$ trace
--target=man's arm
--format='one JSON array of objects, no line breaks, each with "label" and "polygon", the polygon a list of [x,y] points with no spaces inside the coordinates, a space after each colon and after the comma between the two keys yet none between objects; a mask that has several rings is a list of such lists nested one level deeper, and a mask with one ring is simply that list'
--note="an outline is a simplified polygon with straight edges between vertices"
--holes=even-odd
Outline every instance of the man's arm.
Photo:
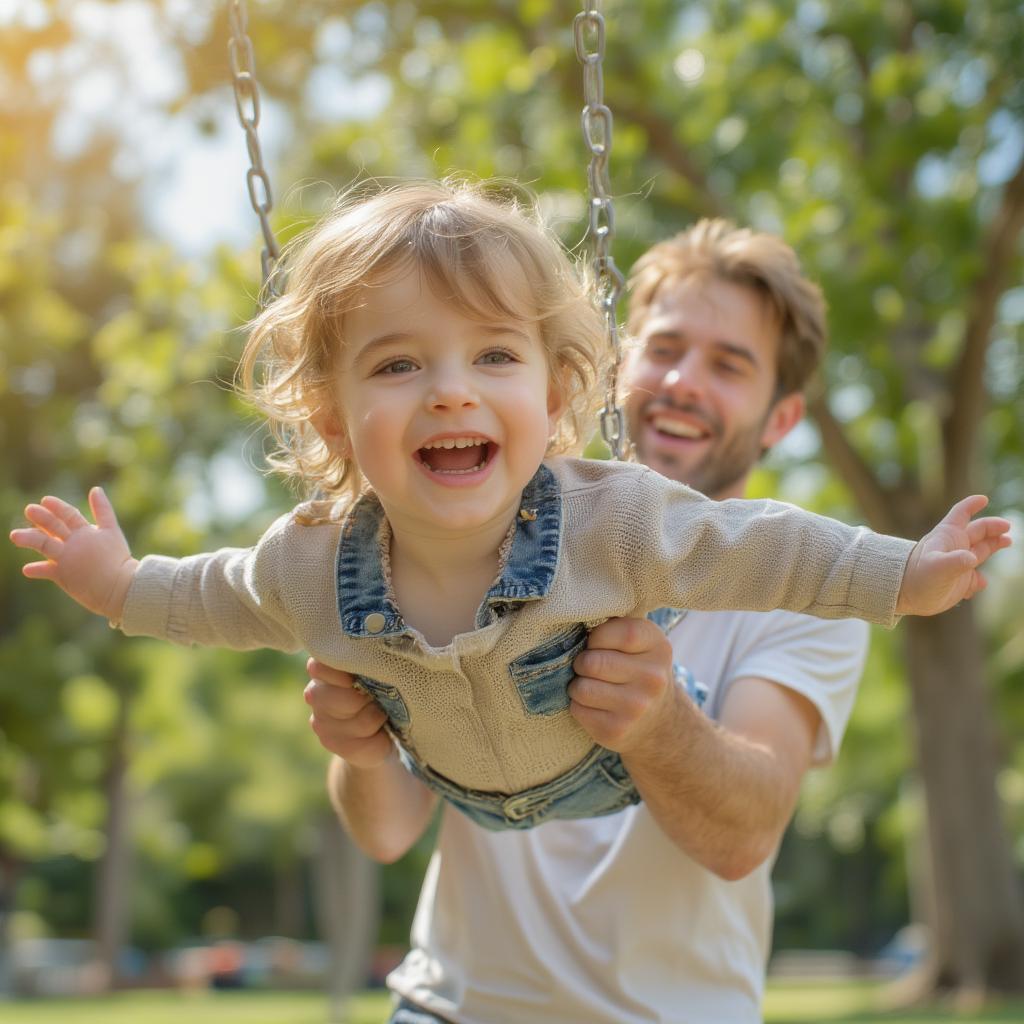
[{"label": "man's arm", "polygon": [[388,734],[382,729],[387,716],[367,694],[353,688],[353,676],[310,659],[306,666],[311,678],[304,695],[312,711],[310,722],[322,745],[334,755],[328,770],[328,792],[336,813],[356,844],[371,858],[387,864],[399,859],[416,842],[428,825],[438,799],[425,785],[402,766]]},{"label": "man's arm", "polygon": [[814,705],[803,696],[762,678],[737,679],[729,688],[718,724],[704,715],[672,680],[672,647],[660,629],[647,620],[612,619],[592,630],[589,647],[574,662],[578,677],[570,686],[573,714],[595,741],[618,752],[660,828],[678,847],[713,873],[731,881],[749,873],[773,853],[793,812],[803,775],[810,765],[820,717]]}]

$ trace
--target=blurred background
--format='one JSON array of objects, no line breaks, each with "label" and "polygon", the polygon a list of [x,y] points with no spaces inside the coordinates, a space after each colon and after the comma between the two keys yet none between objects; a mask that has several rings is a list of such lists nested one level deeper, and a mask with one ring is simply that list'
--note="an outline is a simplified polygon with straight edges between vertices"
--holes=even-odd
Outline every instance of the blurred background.
[{"label": "blurred background", "polygon": [[[986,594],[944,616],[878,632],[839,763],[810,777],[776,867],[777,970],[917,965],[925,988],[1024,990],[1024,615],[1024,5],[1016,0],[705,0],[609,0],[604,87],[616,124],[610,170],[617,211],[616,260],[625,270],[647,246],[705,215],[723,215],[785,236],[828,296],[833,345],[812,415],[758,472],[755,490],[888,532],[919,536],[955,498],[982,489],[1015,524],[1017,547],[997,558]],[[8,529],[20,524],[24,503],[51,492],[82,503],[89,485],[106,486],[136,552],[184,553],[254,540],[292,498],[261,471],[262,429],[230,391],[244,323],[257,309],[260,234],[245,185],[249,160],[232,93],[227,5],[190,0],[0,0],[0,512]],[[356,856],[331,819],[322,788],[327,759],[307,725],[302,658],[180,649],[119,636],[55,590],[20,577],[24,554],[0,544],[0,993],[62,996],[138,986],[334,986],[335,996],[380,978],[403,948],[430,841],[381,871]],[[581,72],[573,50],[571,0],[249,0],[248,13],[260,93],[262,153],[274,184],[272,224],[285,240],[317,216],[337,191],[368,175],[502,175],[527,183],[567,245],[586,251],[586,155],[580,132]]]}]

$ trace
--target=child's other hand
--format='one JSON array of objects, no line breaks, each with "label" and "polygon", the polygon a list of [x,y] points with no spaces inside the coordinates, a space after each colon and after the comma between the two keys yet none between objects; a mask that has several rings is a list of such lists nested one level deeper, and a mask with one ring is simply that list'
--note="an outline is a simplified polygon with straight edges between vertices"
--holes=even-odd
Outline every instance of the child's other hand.
[{"label": "child's other hand", "polygon": [[27,506],[24,514],[33,527],[13,530],[9,537],[16,546],[39,552],[47,561],[27,563],[22,570],[27,578],[51,580],[84,607],[115,622],[120,621],[125,598],[138,563],[132,556],[111,504],[102,489],[96,487],[89,492],[89,503],[96,525],[92,525],[75,507],[56,497],[44,497],[40,503]]},{"label": "child's other hand", "polygon": [[994,552],[1011,545],[1008,520],[999,517],[971,518],[987,505],[989,499],[982,495],[974,495],[960,501],[951,509],[938,525],[920,540],[911,552],[896,606],[896,614],[933,615],[949,609],[961,601],[972,597],[988,584],[978,569]]}]

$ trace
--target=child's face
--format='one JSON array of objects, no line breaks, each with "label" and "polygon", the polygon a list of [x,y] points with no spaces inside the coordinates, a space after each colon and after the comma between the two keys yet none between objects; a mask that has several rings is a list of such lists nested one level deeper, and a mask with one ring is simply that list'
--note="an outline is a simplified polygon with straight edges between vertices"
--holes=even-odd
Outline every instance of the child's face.
[{"label": "child's face", "polygon": [[[327,441],[350,453],[380,499],[392,525],[437,534],[463,533],[505,521],[515,513],[522,491],[542,461],[561,403],[549,385],[549,372],[538,326],[509,319],[486,323],[467,317],[455,304],[436,297],[418,267],[412,266],[362,290],[361,305],[344,318],[345,348],[339,359],[337,398],[341,414],[340,433]],[[515,274],[510,276],[509,288],[516,287]]]}]

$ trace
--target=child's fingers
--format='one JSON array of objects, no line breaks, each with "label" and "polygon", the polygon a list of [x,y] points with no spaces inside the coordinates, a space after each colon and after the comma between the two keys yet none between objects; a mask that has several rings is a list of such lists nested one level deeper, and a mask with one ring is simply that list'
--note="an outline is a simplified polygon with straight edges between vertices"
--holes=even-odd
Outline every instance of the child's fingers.
[{"label": "child's fingers", "polygon": [[57,563],[50,561],[28,563],[22,567],[22,574],[26,577],[32,579],[41,579],[50,580],[56,582],[57,576]]},{"label": "child's fingers", "polygon": [[982,510],[989,503],[986,495],[972,495],[961,500],[952,507],[943,519],[944,523],[966,529],[973,516]]},{"label": "child's fingers", "polygon": [[34,528],[22,528],[11,531],[9,535],[11,541],[18,547],[33,550],[50,560],[57,560],[63,547],[63,542],[58,538],[43,530]]},{"label": "child's fingers", "polygon": [[987,537],[992,538],[1002,536],[1008,533],[1011,525],[1009,521],[1000,517],[984,517],[970,522],[966,530],[968,538],[972,545]]},{"label": "child's fingers", "polygon": [[69,530],[79,529],[89,525],[82,513],[73,505],[57,497],[51,496],[45,496],[40,502],[47,510],[65,524]]},{"label": "child's fingers", "polygon": [[49,509],[41,504],[31,504],[25,508],[25,517],[32,525],[60,539],[66,539],[70,533],[70,529],[66,523]]},{"label": "child's fingers", "polygon": [[115,512],[111,503],[101,487],[93,487],[90,491],[88,497],[90,507],[97,525],[102,528],[112,529],[120,529]]},{"label": "child's fingers", "polygon": [[1012,545],[1012,541],[1009,537],[1003,536],[997,536],[995,537],[986,537],[971,545],[971,551],[977,558],[979,565],[986,561],[993,554],[997,551]]},{"label": "child's fingers", "polygon": [[968,600],[974,597],[978,593],[983,590],[988,586],[988,581],[980,572],[973,573],[967,590],[964,594],[962,600]]}]

